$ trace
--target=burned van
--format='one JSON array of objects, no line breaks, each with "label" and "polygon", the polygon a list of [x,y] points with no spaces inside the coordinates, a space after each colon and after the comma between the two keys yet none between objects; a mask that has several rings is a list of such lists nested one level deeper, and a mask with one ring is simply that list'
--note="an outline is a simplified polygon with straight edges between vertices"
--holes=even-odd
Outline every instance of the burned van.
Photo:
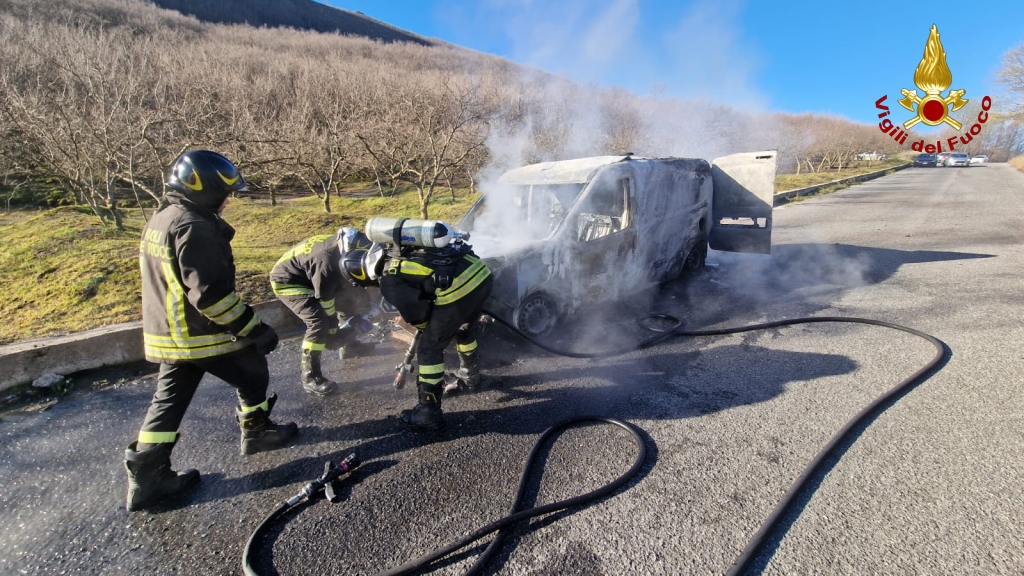
[{"label": "burned van", "polygon": [[496,280],[487,309],[531,336],[542,336],[586,307],[610,303],[703,266],[708,249],[768,254],[770,250],[776,151],[729,155],[710,162],[701,159],[604,156],[529,165],[506,172],[495,186],[489,187],[457,226],[471,233],[473,248],[490,267]]}]

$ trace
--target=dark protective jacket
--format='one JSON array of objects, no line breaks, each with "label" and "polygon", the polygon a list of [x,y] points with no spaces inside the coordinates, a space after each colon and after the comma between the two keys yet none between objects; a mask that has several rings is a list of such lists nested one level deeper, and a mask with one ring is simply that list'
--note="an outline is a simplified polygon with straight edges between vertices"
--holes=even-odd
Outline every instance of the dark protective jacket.
[{"label": "dark protective jacket", "polygon": [[473,253],[469,246],[463,244],[439,249],[404,249],[401,258],[390,258],[379,282],[382,296],[397,309],[406,322],[421,329],[428,323],[435,306],[451,306],[480,286],[491,273],[482,260]]},{"label": "dark protective jacket", "polygon": [[363,289],[353,286],[341,268],[338,240],[337,235],[319,235],[308,239],[292,248],[279,259],[270,273],[271,284],[275,295],[286,297],[311,297],[319,300],[326,313],[334,318],[338,310],[348,316],[355,315],[367,309],[370,304],[370,299]]},{"label": "dark protective jacket", "polygon": [[195,204],[179,193],[170,191],[143,231],[140,248],[145,356],[150,362],[171,364],[222,355],[239,350],[250,344],[245,338],[262,320],[235,292],[235,267],[230,243],[235,233],[233,228],[221,219],[212,209]]}]

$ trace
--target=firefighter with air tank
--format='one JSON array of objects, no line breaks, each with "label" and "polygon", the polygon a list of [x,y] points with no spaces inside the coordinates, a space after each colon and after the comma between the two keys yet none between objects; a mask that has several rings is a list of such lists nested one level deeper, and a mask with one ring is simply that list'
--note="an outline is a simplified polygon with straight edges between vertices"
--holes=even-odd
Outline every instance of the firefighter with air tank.
[{"label": "firefighter with air tank", "polygon": [[[199,483],[198,470],[177,472],[171,469],[170,454],[179,437],[178,428],[202,377],[209,372],[236,388],[239,404],[234,411],[241,430],[241,453],[252,454],[288,445],[298,433],[295,423],[278,424],[269,419],[277,397],[266,395],[270,374],[265,356],[278,347],[277,333],[234,293],[234,265],[230,243],[235,231],[219,217],[231,193],[248,189],[233,162],[216,152],[196,150],[183,154],[174,165],[164,200],[143,232],[140,254],[143,284],[143,322],[147,360],[161,364],[157,388],[136,442],[124,450],[128,482],[127,510],[146,509],[164,498],[184,493]],[[379,285],[383,297],[397,309],[405,321],[417,328],[418,404],[400,414],[403,422],[416,429],[435,429],[445,425],[441,405],[445,384],[444,348],[454,339],[460,361],[458,388],[474,392],[481,384],[476,340],[484,304],[492,289],[491,272],[460,235],[443,222],[375,217],[368,222],[366,235],[353,228],[342,228],[337,234],[312,237],[283,255],[270,273],[274,292],[308,325],[302,348],[302,384],[309,392],[327,394],[337,386],[322,376],[318,357],[323,350],[347,345],[372,326],[355,310],[376,310],[364,291],[349,287]],[[341,305],[352,314],[343,326],[338,326],[335,309]]]},{"label": "firefighter with air tank", "polygon": [[492,289],[492,277],[489,269],[465,241],[467,237],[454,231],[444,222],[391,218],[372,218],[367,223],[366,236],[376,244],[365,252],[361,261],[350,260],[347,264],[350,276],[362,285],[378,284],[384,299],[398,310],[403,320],[417,328],[416,352],[418,367],[418,404],[400,414],[403,422],[416,429],[436,429],[445,425],[441,405],[445,384],[444,349],[454,339],[460,363],[457,374],[459,390],[470,392],[478,390],[481,378],[477,350],[477,338],[484,304]]}]

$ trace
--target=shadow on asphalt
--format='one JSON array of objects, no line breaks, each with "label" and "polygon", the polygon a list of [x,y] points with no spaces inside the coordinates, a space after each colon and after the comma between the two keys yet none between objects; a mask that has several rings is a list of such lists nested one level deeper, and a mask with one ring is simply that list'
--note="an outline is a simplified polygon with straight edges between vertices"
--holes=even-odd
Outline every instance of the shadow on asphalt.
[{"label": "shadow on asphalt", "polygon": [[[538,436],[556,422],[589,415],[602,415],[628,421],[678,419],[698,417],[742,405],[767,401],[782,393],[790,384],[853,372],[857,366],[853,360],[839,355],[781,351],[746,345],[727,345],[716,348],[714,356],[756,355],[758,379],[745,370],[723,375],[713,384],[694,388],[672,375],[681,363],[714,363],[698,350],[688,354],[655,354],[644,359],[644,371],[637,371],[634,360],[617,364],[548,370],[516,375],[500,375],[500,383],[470,396],[486,395],[491,408],[446,410],[447,426],[442,430],[424,433],[407,429],[396,417],[388,417],[330,427],[313,425],[303,427],[299,444],[318,444],[324,442],[352,442],[368,438],[351,449],[367,460],[382,458],[427,444],[472,436],[492,434]],[[607,383],[599,387],[561,387],[543,385],[569,379],[593,379]],[[663,406],[635,401],[637,395],[649,395],[658,391],[678,401]],[[468,395],[446,396],[445,407]]]}]

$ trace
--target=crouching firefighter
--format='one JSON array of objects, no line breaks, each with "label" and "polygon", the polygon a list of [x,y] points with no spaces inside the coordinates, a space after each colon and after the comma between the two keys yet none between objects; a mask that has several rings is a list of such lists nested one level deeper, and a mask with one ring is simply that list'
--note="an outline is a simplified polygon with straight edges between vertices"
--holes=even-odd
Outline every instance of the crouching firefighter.
[{"label": "crouching firefighter", "polygon": [[[336,350],[357,345],[356,338],[370,328],[368,320],[357,313],[372,315],[375,308],[365,290],[355,285],[342,265],[342,259],[348,254],[360,259],[372,243],[356,228],[341,228],[337,234],[315,236],[293,247],[278,260],[270,274],[271,285],[275,295],[305,323],[306,329],[301,348],[301,386],[308,392],[322,396],[336,392],[338,384],[322,374],[321,357],[324,350]],[[343,325],[339,326],[338,311],[347,317]]]},{"label": "crouching firefighter", "polygon": [[491,292],[493,280],[489,269],[464,240],[465,236],[455,232],[444,222],[386,218],[373,218],[367,224],[367,237],[376,242],[389,242],[390,248],[386,255],[381,249],[368,252],[368,276],[378,276],[382,297],[398,310],[404,320],[419,330],[416,353],[418,366],[418,405],[402,412],[401,419],[413,428],[432,429],[445,425],[441,407],[445,373],[444,350],[454,338],[460,363],[457,374],[459,389],[470,393],[480,387],[480,372],[477,351],[477,337],[484,304]]},{"label": "crouching firefighter", "polygon": [[278,424],[269,419],[277,396],[266,397],[270,374],[265,356],[275,349],[279,337],[235,292],[235,269],[230,242],[235,232],[220,216],[231,193],[247,190],[245,181],[233,163],[216,152],[193,150],[181,155],[171,169],[166,192],[157,211],[144,228],[140,248],[145,359],[160,365],[156,390],[137,439],[124,452],[129,483],[126,508],[131,511],[147,508],[161,499],[184,492],[198,484],[199,474],[195,469],[179,473],[171,470],[170,455],[179,437],[178,428],[204,374],[210,373],[235,388],[239,402],[234,411],[241,430],[241,453],[250,454],[282,447],[297,435],[295,423]]}]

